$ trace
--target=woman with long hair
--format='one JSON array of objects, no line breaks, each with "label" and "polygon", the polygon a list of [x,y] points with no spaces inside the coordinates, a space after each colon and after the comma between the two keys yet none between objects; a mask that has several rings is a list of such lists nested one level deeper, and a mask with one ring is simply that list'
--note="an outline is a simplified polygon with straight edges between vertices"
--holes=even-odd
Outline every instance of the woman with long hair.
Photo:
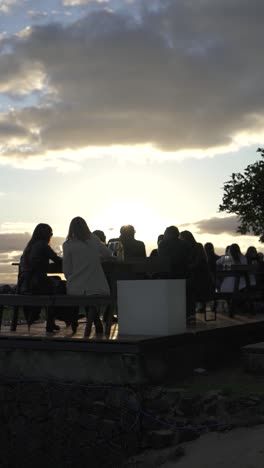
[{"label": "woman with long hair", "polygon": [[[52,229],[48,224],[41,223],[36,226],[33,232],[32,236],[24,250],[20,262],[17,290],[19,294],[50,294],[54,293],[54,281],[47,274],[50,260],[57,264],[61,268],[62,260],[50,246],[50,241],[53,234]],[[23,308],[29,325],[40,316],[40,308],[29,308]],[[55,323],[55,317],[51,310],[48,315],[46,330],[50,332],[60,329]]]},{"label": "woman with long hair", "polygon": [[[238,244],[235,243],[230,245],[228,251],[228,255],[230,258],[230,264],[237,265],[245,265],[248,263],[246,258],[241,252],[240,248]],[[221,292],[231,292],[234,290],[235,278],[234,276],[229,276],[224,278],[221,284],[220,289]],[[244,275],[241,275],[239,281],[239,290],[246,288],[246,283]],[[217,260],[217,265],[225,265],[226,259],[226,254]]]},{"label": "woman with long hair", "polygon": [[184,240],[189,243],[192,249],[190,261],[190,277],[194,300],[196,303],[198,313],[204,311],[206,306],[206,302],[212,298],[214,290],[214,286],[213,281],[210,274],[206,255],[202,245],[196,241],[193,235],[190,231],[186,230],[180,233],[180,239]]},{"label": "woman with long hair", "polygon": [[[63,269],[67,282],[67,294],[74,295],[110,295],[110,291],[108,283],[101,264],[101,260],[112,258],[111,253],[107,247],[100,241],[98,237],[91,232],[85,220],[80,217],[74,217],[70,224],[67,239],[63,245]],[[103,329],[98,313],[95,318],[96,333],[101,334]]]}]

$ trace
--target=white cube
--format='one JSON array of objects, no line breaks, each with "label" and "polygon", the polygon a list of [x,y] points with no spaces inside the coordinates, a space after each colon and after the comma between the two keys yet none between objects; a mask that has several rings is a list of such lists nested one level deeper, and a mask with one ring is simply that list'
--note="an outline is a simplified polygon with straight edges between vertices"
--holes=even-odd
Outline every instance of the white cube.
[{"label": "white cube", "polygon": [[186,331],[186,280],[182,279],[158,279],[156,280],[126,280],[117,282],[117,294],[118,314],[119,334],[132,335],[141,335],[164,336],[178,334]]}]

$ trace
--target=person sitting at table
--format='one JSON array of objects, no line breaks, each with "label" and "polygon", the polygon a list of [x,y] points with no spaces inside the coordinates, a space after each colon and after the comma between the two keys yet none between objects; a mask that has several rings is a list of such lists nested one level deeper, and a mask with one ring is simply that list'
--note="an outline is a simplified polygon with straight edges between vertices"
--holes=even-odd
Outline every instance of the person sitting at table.
[{"label": "person sitting at table", "polygon": [[[241,253],[240,248],[238,244],[235,243],[229,246],[228,254],[230,258],[231,262],[230,263],[234,265],[245,265],[248,263],[246,257]],[[220,286],[220,292],[233,292],[235,284],[235,276],[226,276],[223,280]],[[240,291],[246,287],[246,283],[244,275],[241,275],[239,279],[239,283],[238,287]],[[224,266],[226,261],[226,254],[217,260],[216,264],[219,266]]]},{"label": "person sitting at table", "polygon": [[206,306],[206,302],[210,300],[213,296],[214,292],[214,283],[210,273],[207,258],[202,244],[197,242],[191,232],[187,230],[180,232],[180,238],[188,242],[191,248],[190,276],[194,298],[198,312],[203,312]]},{"label": "person sitting at table", "polygon": [[179,229],[175,226],[170,226],[165,229],[164,236],[163,240],[158,244],[158,257],[170,258],[171,267],[171,271],[174,276],[183,277],[189,276],[189,269],[191,253],[191,249],[187,242],[179,238]]},{"label": "person sitting at table", "polygon": [[[150,257],[157,257],[158,255],[158,248],[154,249],[153,249],[150,254]],[[160,234],[158,237],[157,242],[157,246],[158,246],[160,242],[164,239],[164,234]]]},{"label": "person sitting at table", "polygon": [[217,287],[216,268],[216,263],[220,256],[215,253],[214,246],[211,242],[208,242],[204,244],[204,250],[206,255],[209,271],[215,288]]},{"label": "person sitting at table", "polygon": [[93,234],[97,236],[103,244],[106,244],[106,238],[105,233],[101,230],[96,230],[92,232],[94,233]]},{"label": "person sitting at table", "polygon": [[163,278],[186,278],[186,317],[187,323],[193,320],[195,313],[195,303],[193,297],[193,290],[190,281],[191,246],[187,242],[179,238],[179,229],[175,226],[170,226],[165,229],[164,238],[158,245],[158,256],[162,258],[167,258],[170,263],[170,273],[160,275]]},{"label": "person sitting at table", "polygon": [[[53,234],[52,229],[48,224],[40,223],[35,228],[31,238],[23,252],[20,262],[18,278],[17,291],[20,294],[33,294],[31,295],[51,294],[55,293],[57,281],[47,275],[50,260],[54,262],[61,270],[62,260],[49,245]],[[25,307],[24,312],[29,325],[39,318],[41,307]],[[47,319],[46,331],[51,332],[59,329],[59,326],[55,324],[55,312],[49,309],[49,315]]]},{"label": "person sitting at table", "polygon": [[131,258],[146,258],[146,250],[144,242],[135,239],[135,228],[131,225],[125,225],[120,228],[120,237],[115,239],[110,239],[108,243],[116,241],[121,241],[124,251],[124,260]]},{"label": "person sitting at table", "polygon": [[[113,259],[110,250],[100,241],[98,237],[91,232],[85,220],[80,217],[74,217],[70,224],[67,239],[63,245],[63,271],[67,281],[67,294],[74,295],[110,295],[110,289],[101,264],[103,259]],[[101,334],[104,330],[98,313],[96,313],[94,321],[97,334]]]}]

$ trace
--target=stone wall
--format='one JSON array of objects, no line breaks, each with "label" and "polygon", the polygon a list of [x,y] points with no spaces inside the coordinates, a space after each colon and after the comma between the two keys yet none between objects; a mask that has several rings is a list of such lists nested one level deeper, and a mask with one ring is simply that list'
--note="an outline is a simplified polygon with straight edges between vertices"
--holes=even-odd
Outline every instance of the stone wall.
[{"label": "stone wall", "polygon": [[123,461],[130,455],[137,453],[139,446],[139,424],[138,397],[134,391],[125,387],[94,385],[84,385],[58,382],[8,381],[0,384],[0,425],[1,429],[0,446],[0,468],[23,468],[34,466],[39,468],[80,467],[115,467],[122,466]]},{"label": "stone wall", "polygon": [[124,466],[134,466],[133,458],[142,451],[152,449],[174,448],[173,457],[183,456],[184,452],[180,444],[196,438],[209,431],[227,431],[235,427],[259,424],[264,424],[264,394],[232,395],[223,390],[205,392],[201,394],[190,394],[190,390],[175,387],[145,386],[135,388],[124,386],[85,384],[57,381],[7,380],[0,384],[0,464],[1,468],[27,468],[33,466],[39,468],[68,468],[89,466],[89,468],[120,468]]}]

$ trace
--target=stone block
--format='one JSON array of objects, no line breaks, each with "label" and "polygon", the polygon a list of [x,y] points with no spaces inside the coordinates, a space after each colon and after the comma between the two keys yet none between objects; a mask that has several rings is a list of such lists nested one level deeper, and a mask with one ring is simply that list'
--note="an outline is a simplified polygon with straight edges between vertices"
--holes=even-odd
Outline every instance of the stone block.
[{"label": "stone block", "polygon": [[245,371],[251,373],[260,374],[264,374],[264,342],[261,342],[257,343],[245,346],[242,349],[242,358]]}]

